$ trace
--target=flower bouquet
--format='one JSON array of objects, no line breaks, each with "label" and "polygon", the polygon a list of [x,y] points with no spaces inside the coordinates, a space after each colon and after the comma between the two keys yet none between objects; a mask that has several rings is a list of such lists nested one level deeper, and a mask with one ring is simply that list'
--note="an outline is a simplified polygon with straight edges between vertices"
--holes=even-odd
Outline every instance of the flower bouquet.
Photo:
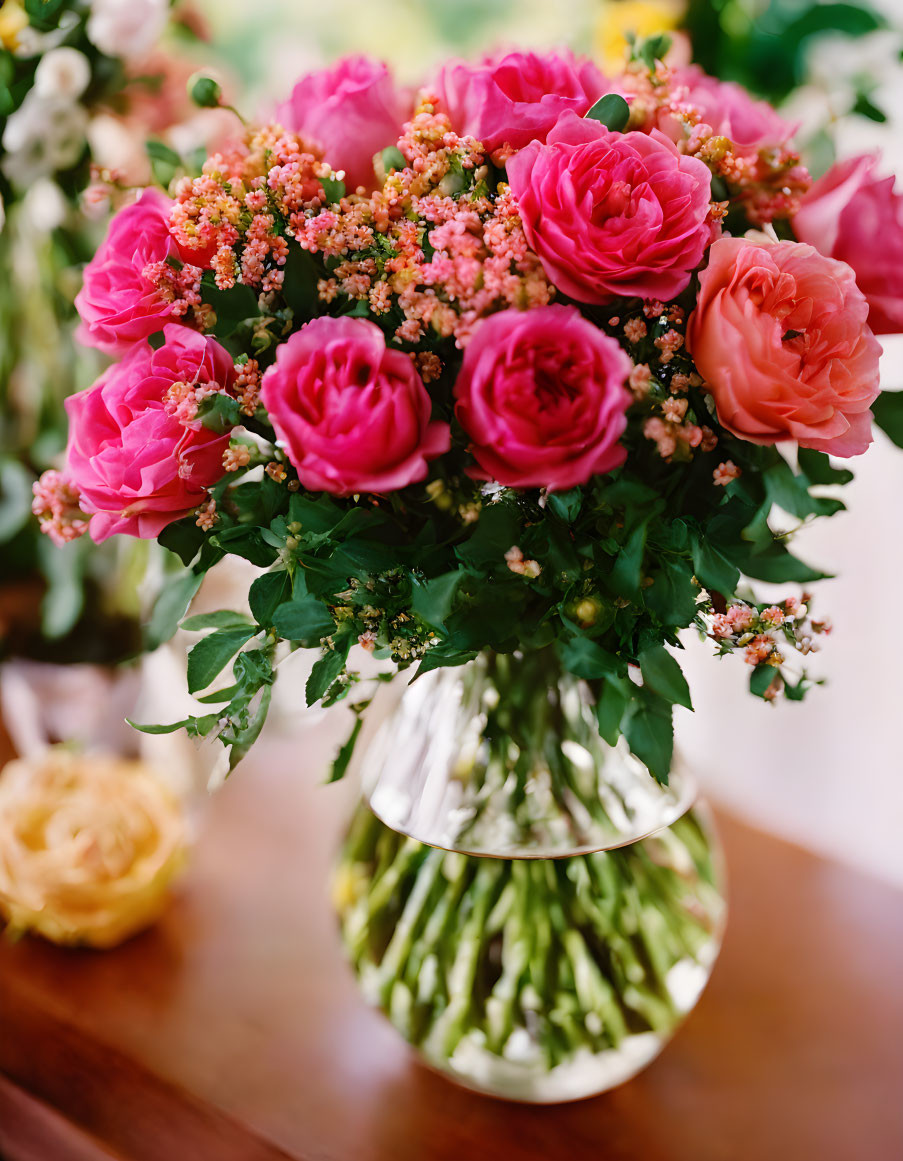
[{"label": "flower bouquet", "polygon": [[[890,429],[899,421],[895,397],[879,397],[878,343],[868,318],[894,325],[893,264],[873,258],[865,288],[852,266],[832,255],[848,227],[835,186],[813,190],[783,119],[737,86],[663,64],[665,39],[635,43],[627,68],[614,78],[569,53],[511,53],[474,64],[450,60],[414,95],[395,86],[386,66],[358,57],[302,79],[269,123],[252,127],[164,191],[150,187],[117,214],[78,295],[83,340],[118,358],[93,387],[67,401],[70,431],[65,464],[36,487],[35,509],[51,536],[154,536],[187,566],[164,600],[175,625],[207,570],[232,553],[264,570],[249,588],[250,617],[224,611],[182,623],[205,634],[188,655],[188,684],[210,711],[149,729],[219,737],[235,765],[260,734],[281,657],[301,645],[321,651],[306,684],[307,703],[348,701],[358,717],[332,773],[344,773],[361,730],[364,789],[387,829],[352,842],[351,940],[358,966],[379,962],[379,998],[411,1040],[444,1046],[430,1056],[468,1084],[536,1099],[581,1094],[629,1076],[669,1032],[688,1003],[677,1003],[672,968],[710,970],[720,931],[714,905],[692,897],[700,877],[717,891],[708,831],[690,825],[634,859],[591,854],[663,835],[692,805],[690,781],[673,760],[672,707],[693,707],[673,646],[694,625],[719,655],[740,654],[756,697],[801,699],[812,682],[799,664],[829,624],[812,618],[808,592],[760,601],[754,580],[807,586],[823,575],[787,548],[793,527],[844,507],[834,492],[852,476],[834,464],[869,447],[873,409]],[[485,854],[540,857],[547,893],[567,874],[551,934],[526,954],[512,927],[536,909],[536,875],[472,867]],[[376,724],[354,666],[354,645],[413,677]],[[903,237],[896,193],[870,184],[889,224],[879,244],[887,254]],[[580,1051],[607,1065],[558,1089],[545,1082]],[[424,1024],[455,1004],[455,1037],[430,1037]],[[477,1027],[493,996],[505,1005],[502,1023]],[[451,863],[423,852],[420,843],[455,850]],[[458,919],[469,935],[450,953]],[[855,219],[862,238],[880,217]],[[520,1070],[516,1085],[498,1078],[510,1066]]]}]

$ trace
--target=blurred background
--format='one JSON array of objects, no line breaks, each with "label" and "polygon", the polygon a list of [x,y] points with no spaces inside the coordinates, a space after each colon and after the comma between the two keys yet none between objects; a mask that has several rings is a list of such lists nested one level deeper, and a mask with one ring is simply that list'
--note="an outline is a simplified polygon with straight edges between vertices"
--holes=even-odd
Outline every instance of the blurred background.
[{"label": "blurred background", "polygon": [[[37,535],[30,517],[31,481],[57,457],[64,441],[62,397],[90,383],[98,364],[72,340],[79,269],[101,236],[110,206],[81,196],[96,169],[121,165],[126,148],[133,182],[158,174],[223,133],[222,111],[195,109],[184,96],[186,79],[198,68],[216,71],[230,100],[253,116],[287,95],[298,75],[346,53],[362,50],[389,60],[401,79],[414,85],[449,54],[472,55],[511,43],[514,27],[518,46],[570,46],[615,66],[623,57],[626,33],[672,32],[678,57],[697,60],[711,73],[746,84],[799,123],[798,141],[815,176],[837,158],[878,148],[884,173],[903,172],[903,38],[899,0],[847,4],[792,0],[575,0],[559,6],[539,0],[346,0],[324,4],[309,0],[196,0],[190,5],[133,0],[131,34],[86,26],[83,46],[92,74],[64,108],[24,96],[19,70],[24,38],[41,34],[21,22],[28,6],[6,0],[0,8],[4,159],[0,186],[6,211],[0,246],[5,277],[0,284],[0,578],[5,595],[0,612],[1,695],[51,738],[64,727],[45,718],[32,664],[109,665],[165,638],[177,601],[155,600],[181,583],[157,547],[131,542],[95,548],[86,539],[59,549]],[[839,576],[816,587],[816,611],[835,625],[811,669],[829,679],[802,704],[769,705],[750,698],[739,660],[712,661],[709,646],[688,635],[686,665],[697,713],[678,710],[681,749],[711,796],[767,828],[903,884],[903,771],[898,708],[903,695],[894,603],[903,571],[903,458],[877,430],[875,449],[853,465],[857,480],[845,491],[848,511],[801,532],[796,546],[801,557]],[[304,660],[283,678],[272,734],[303,731],[309,742],[306,777],[321,778],[318,761],[343,734],[341,715],[300,711]],[[884,387],[903,388],[903,337],[884,341]],[[136,697],[176,671],[159,651],[143,664]],[[218,608],[244,586],[225,573],[201,599]],[[205,779],[214,767],[212,755],[201,762]]]}]

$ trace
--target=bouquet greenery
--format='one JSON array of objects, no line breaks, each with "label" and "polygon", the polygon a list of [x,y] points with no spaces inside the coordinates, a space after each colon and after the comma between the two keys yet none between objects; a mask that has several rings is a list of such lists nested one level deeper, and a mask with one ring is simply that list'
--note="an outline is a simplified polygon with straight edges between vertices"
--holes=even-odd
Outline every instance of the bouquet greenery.
[{"label": "bouquet greenery", "polygon": [[[358,56],[300,80],[271,123],[252,127],[164,191],[150,187],[117,214],[78,295],[82,340],[120,359],[93,386],[70,400],[66,463],[36,485],[35,512],[56,540],[124,534],[160,539],[187,567],[162,597],[155,619],[174,628],[207,570],[232,553],[265,570],[249,588],[251,618],[225,611],[183,623],[206,634],[190,652],[187,681],[211,712],[154,729],[218,736],[238,762],[261,732],[279,657],[298,646],[321,649],[307,682],[307,702],[356,701],[348,654],[355,643],[417,675],[490,653],[540,655],[590,686],[600,735],[612,744],[621,735],[659,781],[667,781],[672,754],[672,705],[692,705],[673,647],[681,630],[696,625],[720,654],[741,653],[756,696],[802,698],[810,682],[788,659],[811,650],[828,623],[811,619],[808,594],[757,601],[750,580],[808,585],[824,575],[787,548],[794,527],[844,507],[834,491],[852,477],[829,458],[862,454],[871,441],[872,410],[891,431],[900,420],[896,399],[879,396],[877,331],[901,329],[903,296],[892,255],[903,245],[899,194],[862,170],[856,187],[878,212],[849,212],[843,173],[815,190],[792,144],[792,127],[737,85],[663,64],[665,39],[637,42],[625,72],[606,78],[591,61],[560,52],[448,61],[415,96],[395,86],[386,66]],[[220,96],[212,81],[196,95],[213,106]]]}]

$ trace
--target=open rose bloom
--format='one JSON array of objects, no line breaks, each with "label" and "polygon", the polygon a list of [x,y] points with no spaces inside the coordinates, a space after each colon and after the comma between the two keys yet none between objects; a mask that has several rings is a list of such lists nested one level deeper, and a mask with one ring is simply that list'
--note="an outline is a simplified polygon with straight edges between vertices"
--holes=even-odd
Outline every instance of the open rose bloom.
[{"label": "open rose bloom", "polygon": [[488,649],[503,653],[553,645],[561,664],[582,679],[608,683],[627,724],[640,712],[669,723],[674,682],[630,682],[627,669],[694,622],[724,651],[744,650],[760,697],[806,688],[781,667],[802,637],[800,598],[790,595],[769,621],[748,596],[750,580],[818,579],[768,523],[774,503],[803,519],[841,506],[809,490],[847,479],[828,458],[858,456],[871,444],[880,347],[873,333],[902,328],[903,225],[898,194],[860,158],[812,185],[787,124],[770,106],[693,68],[648,67],[640,52],[618,77],[569,52],[510,52],[473,62],[451,60],[407,90],[381,62],[353,56],[289,84],[271,122],[251,126],[208,159],[199,177],[178,176],[167,190],[149,189],[117,214],[78,295],[83,341],[119,358],[94,386],[71,400],[67,458],[37,486],[34,511],[58,542],[83,534],[158,537],[198,574],[231,552],[268,571],[253,585],[248,629],[211,624],[238,656],[224,706],[190,724],[220,737],[238,759],[257,734],[280,640],[325,650],[308,685],[309,700],[335,701],[351,688],[345,660],[356,642],[403,667],[457,665]]}]

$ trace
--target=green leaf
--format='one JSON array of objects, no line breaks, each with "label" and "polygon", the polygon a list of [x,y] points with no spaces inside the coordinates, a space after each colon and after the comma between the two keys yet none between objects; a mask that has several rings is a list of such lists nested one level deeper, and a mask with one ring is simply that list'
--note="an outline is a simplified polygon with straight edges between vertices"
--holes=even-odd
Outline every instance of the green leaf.
[{"label": "green leaf", "polygon": [[834,468],[827,453],[800,447],[798,451],[798,461],[800,469],[812,485],[845,485],[854,479],[853,473],[847,469]]},{"label": "green leaf", "polygon": [[697,590],[693,583],[693,575],[689,567],[682,559],[664,557],[661,562],[661,567],[654,575],[654,583],[644,591],[647,606],[656,613],[664,624],[670,626],[685,626],[691,623],[695,615]]},{"label": "green leaf", "polygon": [[464,650],[456,648],[446,643],[433,647],[425,654],[412,678],[411,682],[429,672],[440,668],[460,666],[473,660],[477,655],[477,650]]},{"label": "green leaf", "polygon": [[331,766],[327,782],[331,783],[340,780],[346,773],[354,751],[363,723],[363,719],[359,712],[350,735],[338,752]]},{"label": "green leaf", "polygon": [[22,463],[10,456],[0,459],[0,543],[8,541],[30,520],[32,513],[31,505],[33,497],[32,488],[34,477]]},{"label": "green leaf", "polygon": [[765,470],[764,477],[767,493],[770,500],[786,511],[802,519],[810,515],[830,516],[845,507],[841,500],[830,498],[813,497],[808,493],[809,482],[805,476],[796,476],[786,462],[782,459]]},{"label": "green leaf", "polygon": [[312,705],[326,694],[334,682],[344,669],[350,644],[350,635],[346,635],[343,639],[337,639],[335,648],[326,652],[314,665],[306,683],[306,700],[308,706]]},{"label": "green leaf", "polygon": [[739,569],[732,563],[701,534],[695,534],[692,544],[692,555],[694,571],[697,578],[705,587],[727,596],[735,592],[739,579]]},{"label": "green leaf", "polygon": [[619,132],[623,131],[629,121],[630,111],[627,101],[621,96],[615,93],[609,93],[597,100],[585,115],[585,118],[596,120],[612,131]]},{"label": "green leaf", "polygon": [[231,743],[229,764],[230,772],[243,759],[259,736],[266,721],[272,696],[272,685],[267,685],[263,687],[259,704],[247,727],[234,735]]},{"label": "green leaf", "polygon": [[220,435],[226,434],[239,424],[241,417],[238,400],[229,395],[221,392],[206,397],[201,402],[197,413],[204,427]]},{"label": "green leaf", "polygon": [[266,568],[272,565],[278,554],[278,550],[264,542],[260,528],[238,525],[220,530],[211,538],[211,542],[225,552],[241,557],[262,568]]},{"label": "green leaf", "polygon": [[599,694],[596,706],[596,714],[600,736],[611,746],[615,746],[621,734],[621,723],[631,698],[632,684],[628,678],[606,677]]},{"label": "green leaf", "polygon": [[406,159],[397,146],[393,145],[385,148],[381,151],[380,155],[381,163],[387,175],[394,170],[403,170],[407,165]]},{"label": "green leaf", "polygon": [[345,195],[346,191],[346,187],[344,182],[336,178],[328,177],[319,179],[323,188],[327,203],[333,205],[339,202]]},{"label": "green leaf", "polygon": [[751,578],[774,583],[807,583],[827,578],[831,575],[808,565],[791,554],[779,544],[775,544],[768,552],[751,556],[743,561],[741,568],[742,573]]},{"label": "green leaf", "polygon": [[323,638],[335,630],[335,622],[324,606],[316,597],[305,595],[299,599],[285,602],[276,609],[272,618],[273,626],[280,635],[289,641],[297,641],[308,646],[318,644]]},{"label": "green leaf", "polygon": [[752,669],[749,679],[749,688],[751,693],[757,697],[764,698],[765,693],[774,680],[778,672],[774,667],[765,665],[759,665]]},{"label": "green leaf", "polygon": [[575,636],[565,640],[559,640],[557,644],[558,653],[562,663],[568,671],[581,678],[592,679],[618,675],[621,666],[617,657],[603,648],[595,641],[583,636]]},{"label": "green leaf", "polygon": [[188,657],[188,688],[190,693],[195,693],[207,687],[222,670],[244,643],[256,634],[257,630],[255,626],[246,626],[239,628],[222,629],[199,641],[190,651]]},{"label": "green leaf", "polygon": [[165,586],[156,600],[149,622],[145,631],[145,640],[147,649],[154,650],[173,636],[199,588],[204,575],[189,571],[166,582]]},{"label": "green leaf", "polygon": [[872,410],[875,420],[880,427],[896,446],[903,447],[903,391],[883,391],[872,404]]},{"label": "green leaf", "polygon": [[249,627],[251,623],[248,617],[243,614],[227,610],[220,610],[207,613],[199,614],[188,618],[181,623],[181,628],[190,631],[198,631],[206,629],[233,629]]},{"label": "green leaf", "polygon": [[54,545],[48,537],[38,536],[37,541],[37,551],[42,573],[47,580],[48,586],[42,601],[41,611],[42,619],[41,623],[42,635],[51,639],[65,636],[76,624],[83,611],[85,597],[84,578],[88,565],[88,554],[94,546],[86,539],[71,543],[63,547]]},{"label": "green leaf", "polygon": [[277,608],[291,597],[291,579],[287,570],[281,569],[277,571],[267,573],[257,578],[250,587],[248,600],[253,615],[259,624],[267,628],[271,626],[273,617]]},{"label": "green leaf", "polygon": [[670,652],[662,645],[652,645],[639,654],[640,669],[645,685],[661,697],[672,703],[693,709],[689,688],[679,664]]},{"label": "green leaf", "polygon": [[136,730],[143,733],[153,735],[160,735],[169,734],[181,729],[186,728],[193,719],[187,718],[180,721],[168,724],[140,724],[126,717],[127,724]]},{"label": "green leaf", "polygon": [[[209,694],[197,697],[197,701],[204,704],[217,704],[230,702],[234,697],[238,691],[238,685],[234,684]],[[239,658],[246,656],[240,653]]]},{"label": "green leaf", "polygon": [[573,488],[566,491],[549,493],[547,500],[547,508],[567,524],[572,524],[579,514],[583,503],[583,494],[581,488]]},{"label": "green leaf", "polygon": [[242,323],[248,320],[256,320],[259,316],[258,297],[250,287],[244,284],[238,284],[228,289],[220,289],[210,282],[202,282],[202,301],[213,308],[216,315],[216,323],[212,333],[220,338],[227,337]]},{"label": "green leaf", "polygon": [[656,61],[664,61],[672,45],[672,38],[665,34],[657,34],[644,39],[636,46],[635,54],[647,67],[650,71],[654,70]]},{"label": "green leaf", "polygon": [[189,517],[174,522],[166,526],[158,536],[158,542],[165,548],[177,555],[185,566],[191,565],[201,548],[205,538],[204,533],[197,525],[195,519]]},{"label": "green leaf", "polygon": [[464,570],[455,570],[434,578],[424,583],[414,582],[412,593],[412,609],[426,624],[444,630],[444,622],[451,612],[459,585],[467,574]]},{"label": "green leaf", "polygon": [[456,548],[456,555],[466,565],[478,568],[488,565],[504,565],[504,553],[517,543],[520,525],[516,508],[509,502],[502,500],[483,508],[471,536]]},{"label": "green leaf", "polygon": [[282,296],[299,321],[307,320],[319,312],[321,305],[317,285],[319,280],[323,275],[322,269],[310,254],[297,245],[289,247],[289,253],[283,269],[284,275],[282,290]]},{"label": "green leaf", "polygon": [[625,735],[631,750],[647,767],[652,775],[663,785],[667,785],[673,753],[672,708],[667,702],[646,690],[636,690],[637,696],[633,712],[629,714],[625,727]]}]

